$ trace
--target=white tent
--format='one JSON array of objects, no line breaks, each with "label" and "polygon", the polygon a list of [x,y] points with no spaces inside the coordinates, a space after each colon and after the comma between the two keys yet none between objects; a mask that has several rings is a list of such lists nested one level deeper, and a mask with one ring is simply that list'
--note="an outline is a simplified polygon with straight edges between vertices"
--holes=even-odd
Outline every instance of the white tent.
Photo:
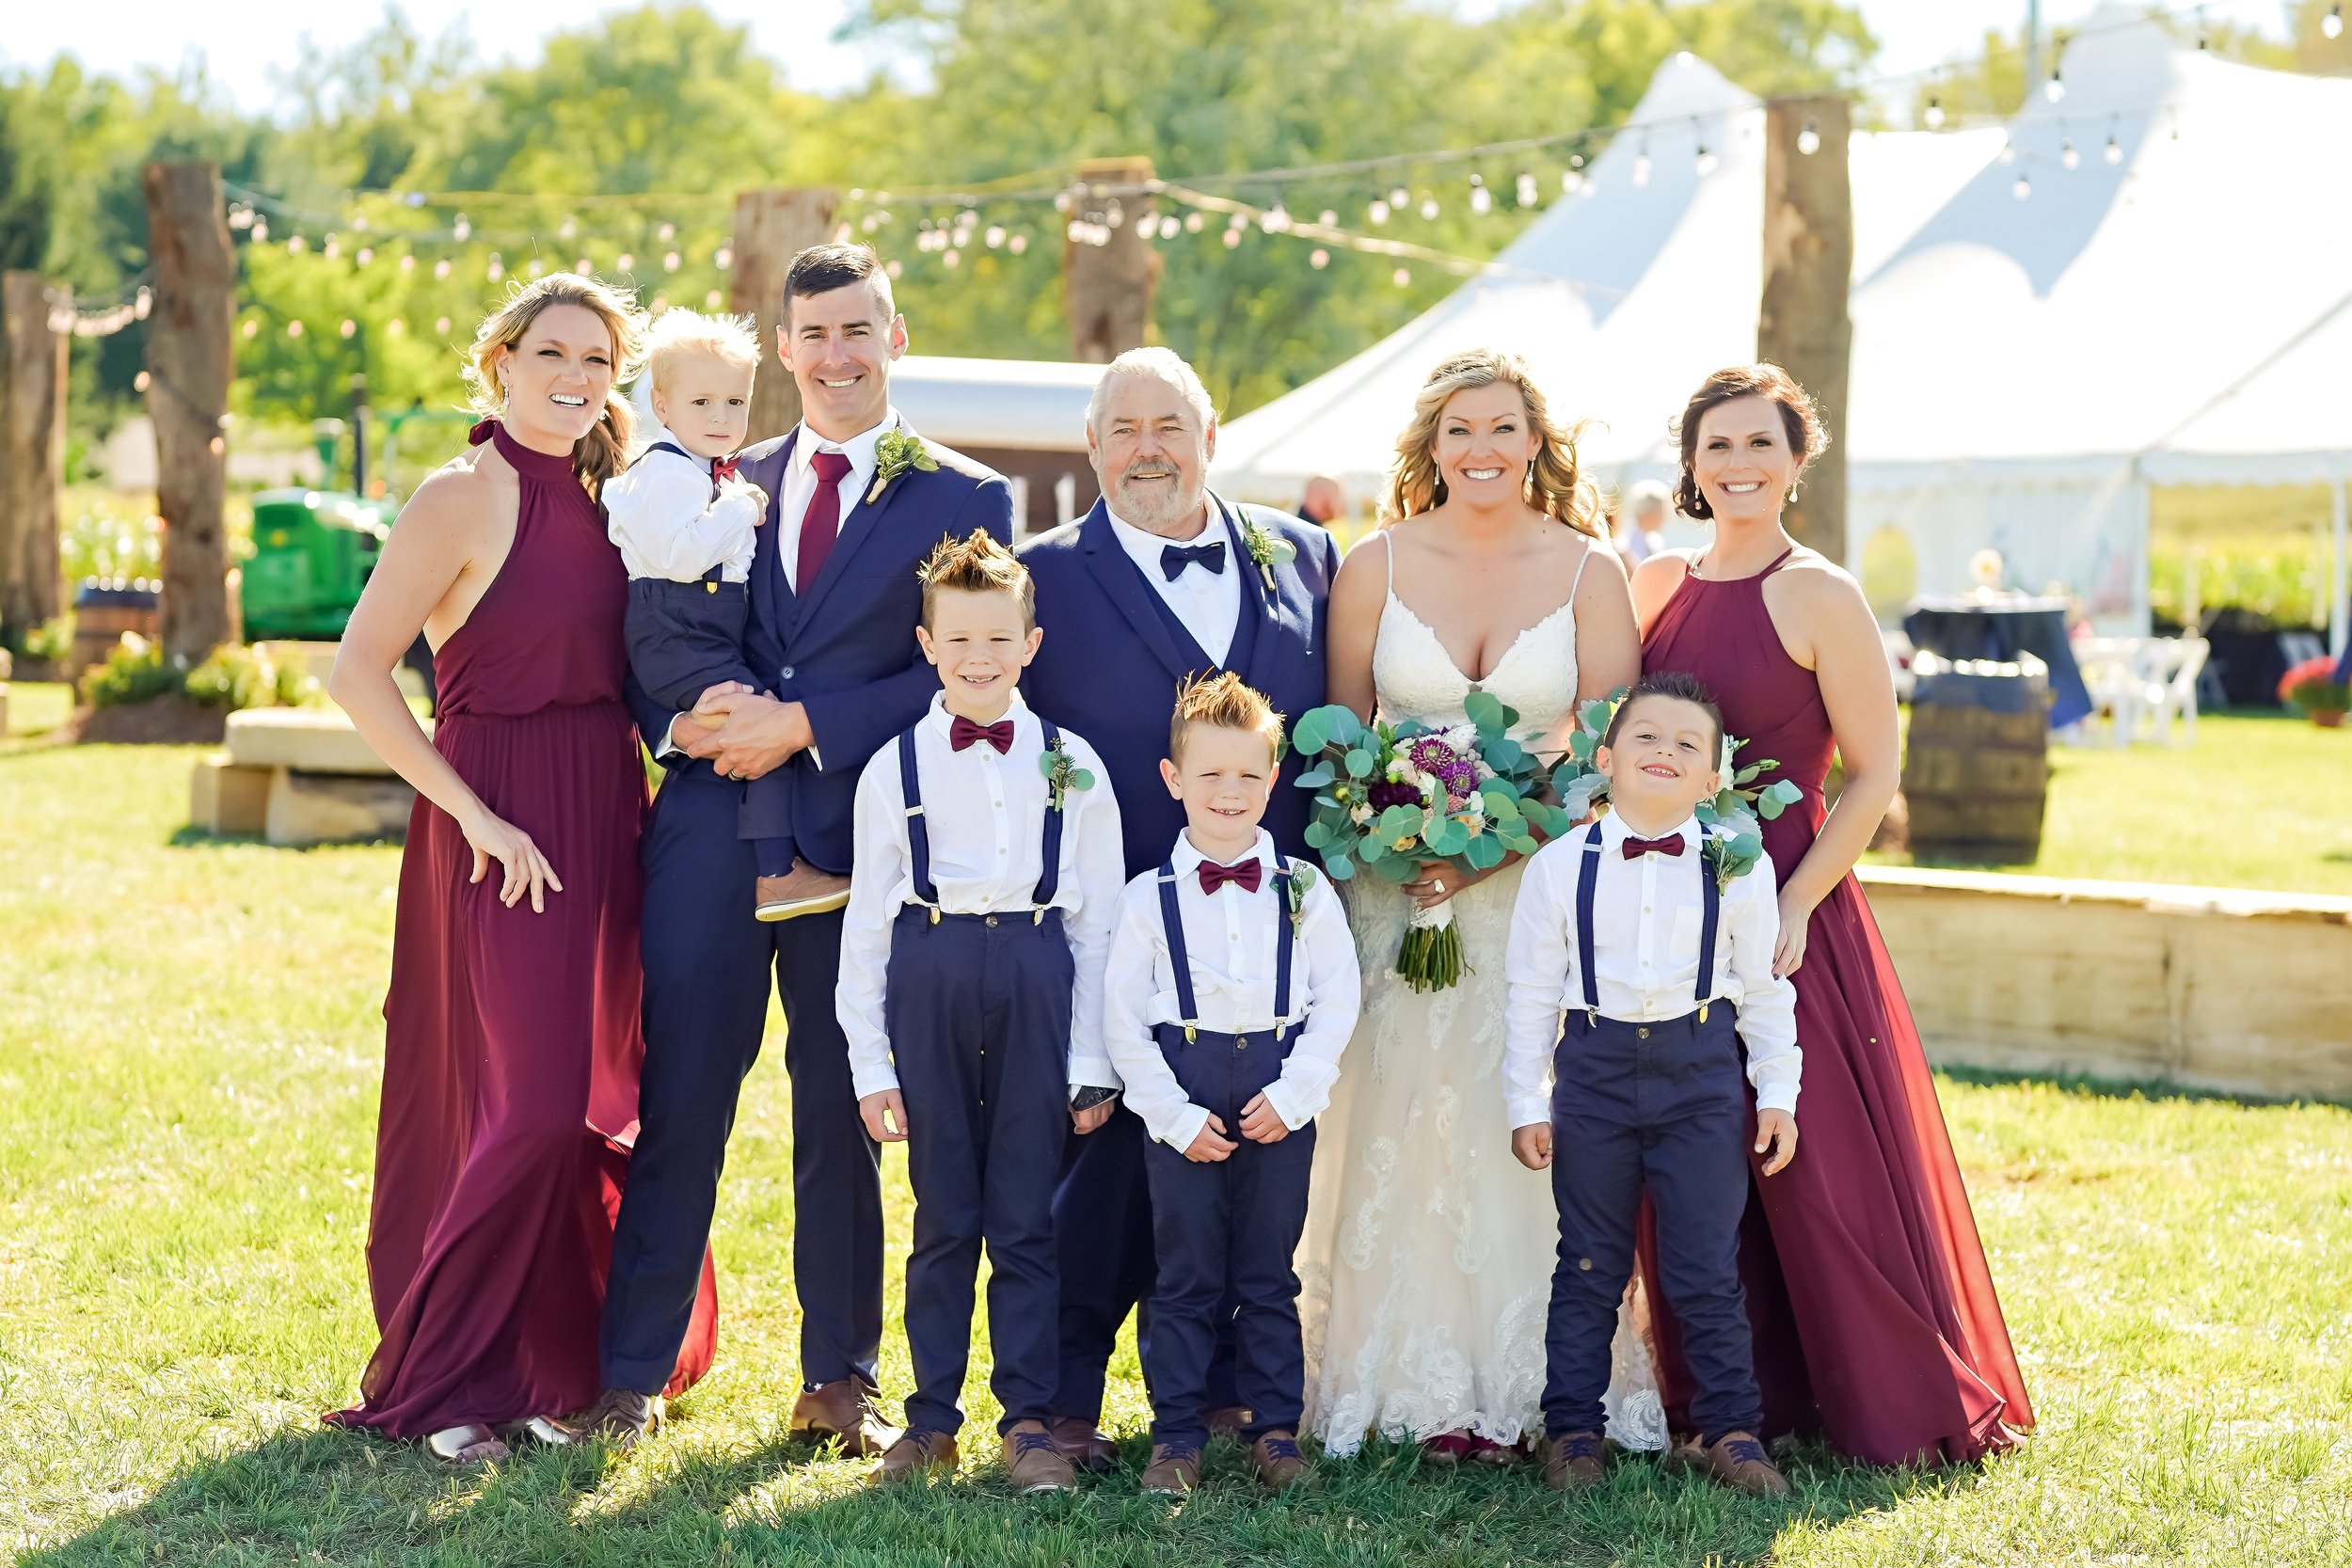
[{"label": "white tent", "polygon": [[[2267,483],[2342,474],[2352,441],[2352,399],[2327,383],[2352,341],[2352,308],[2335,311],[2352,277],[2352,216],[2331,162],[2352,144],[2352,82],[2256,71],[2178,46],[2159,28],[2113,7],[2086,22],[2061,61],[2062,98],[2036,100],[2004,130],[1856,135],[1850,155],[1855,214],[1854,345],[1847,443],[1851,562],[1895,595],[1963,588],[1968,555],[1988,544],[2001,548],[2021,586],[2062,582],[2111,626],[2145,624],[2147,483],[2203,476]],[[1422,375],[1445,353],[1486,342],[1527,356],[1555,409],[1606,421],[1585,449],[1595,467],[1621,477],[1666,473],[1674,457],[1665,424],[1706,372],[1753,356],[1761,270],[1761,106],[1687,55],[1663,66],[1625,134],[1594,165],[1582,192],[1564,197],[1486,272],[1382,343],[1224,429],[1217,478],[1242,495],[1292,495],[1308,473],[1334,472],[1360,489],[1377,483]]]}]

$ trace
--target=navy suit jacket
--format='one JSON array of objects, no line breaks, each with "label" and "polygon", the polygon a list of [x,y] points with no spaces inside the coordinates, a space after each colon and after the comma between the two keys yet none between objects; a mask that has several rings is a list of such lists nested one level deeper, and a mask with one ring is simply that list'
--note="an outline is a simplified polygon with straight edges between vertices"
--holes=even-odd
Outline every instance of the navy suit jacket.
[{"label": "navy suit jacket", "polygon": [[[1170,797],[1157,770],[1166,753],[1176,689],[1182,680],[1217,668],[1174,618],[1116,537],[1102,501],[1084,517],[1028,541],[1019,552],[1036,581],[1038,618],[1047,634],[1022,684],[1030,705],[1086,738],[1104,760],[1119,800],[1129,877],[1162,864],[1186,823],[1182,804]],[[1224,500],[1211,493],[1212,526],[1228,541],[1228,571],[1238,573],[1243,615],[1229,655],[1242,678],[1269,698],[1289,722],[1326,701],[1326,641],[1328,592],[1340,557],[1331,534],[1285,512]],[[1301,855],[1311,799],[1291,784],[1299,762],[1292,756],[1276,785],[1264,824],[1285,854]],[[1244,548],[1240,524],[1247,517],[1293,544],[1296,558],[1274,568],[1271,591]]]},{"label": "navy suit jacket", "polygon": [[[852,863],[852,808],[858,777],[871,754],[921,717],[941,686],[914,639],[922,601],[917,568],[944,535],[964,536],[977,527],[1010,544],[1010,487],[996,472],[938,443],[924,442],[939,467],[902,472],[871,505],[860,499],[813,584],[795,594],[782,568],[777,511],[797,431],[745,451],[738,472],[771,498],[749,575],[751,600],[740,669],[725,676],[803,706],[814,738],[814,752],[798,752],[779,768],[784,787],[759,791],[763,810],[741,824],[746,836],[789,837],[803,859],[825,870],[847,874]],[[627,692],[642,736],[656,745],[675,715],[645,695],[632,673]],[[724,784],[730,807],[743,791],[717,776],[708,761],[671,758],[671,784]],[[718,791],[690,790],[697,798],[717,798]]]}]

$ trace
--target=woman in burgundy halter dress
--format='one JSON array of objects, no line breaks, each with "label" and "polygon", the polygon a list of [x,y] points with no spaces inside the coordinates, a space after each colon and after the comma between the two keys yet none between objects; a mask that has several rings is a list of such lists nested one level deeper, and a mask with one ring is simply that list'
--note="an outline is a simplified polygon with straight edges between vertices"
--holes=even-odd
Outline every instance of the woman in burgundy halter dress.
[{"label": "woman in burgundy halter dress", "polygon": [[[1746,758],[1772,758],[1805,800],[1763,829],[1779,884],[1783,931],[1775,967],[1794,980],[1804,1065],[1802,1152],[1787,1169],[1753,1186],[1741,1250],[1769,1431],[1819,1431],[1842,1451],[1877,1465],[1972,1460],[2007,1446],[2033,1418],[1915,1027],[1887,953],[1851,870],[1893,796],[1898,768],[1896,705],[1875,620],[1851,577],[1786,533],[1780,509],[1824,439],[1808,398],[1777,366],[1721,371],[1699,389],[1680,421],[1682,473],[1677,504],[1690,516],[1714,519],[1714,541],[1704,552],[1665,552],[1643,563],[1633,581],[1646,671],[1687,670],[1709,686]],[[1690,1386],[1673,1322],[1652,1276],[1650,1297],[1669,1423],[1683,1431]],[[1834,752],[1843,752],[1847,784],[1835,811],[1824,813],[1822,784]]]},{"label": "woman in burgundy halter dress", "polygon": [[[620,467],[629,413],[611,388],[636,354],[638,314],[598,283],[558,274],[519,291],[479,329],[467,376],[495,417],[475,427],[472,450],[427,479],[405,508],[342,642],[331,689],[373,747],[420,791],[401,867],[368,1263],[380,1341],[361,1378],[361,1403],[329,1419],[426,1440],[437,1456],[467,1464],[504,1458],[503,1431],[566,1440],[553,1418],[588,1405],[598,1392],[597,1327],[642,1060],[638,837],[647,795],[634,727],[621,702],[626,575],[591,489]],[[390,679],[391,666],[421,628],[436,646],[439,721],[428,743]],[[707,1263],[703,1296],[672,1390],[708,1369],[716,1317]]]}]

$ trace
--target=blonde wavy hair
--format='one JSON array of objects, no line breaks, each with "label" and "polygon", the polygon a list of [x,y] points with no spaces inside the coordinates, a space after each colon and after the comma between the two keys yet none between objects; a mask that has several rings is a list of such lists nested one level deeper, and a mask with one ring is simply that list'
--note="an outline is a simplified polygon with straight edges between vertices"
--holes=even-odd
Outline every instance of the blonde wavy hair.
[{"label": "blonde wavy hair", "polygon": [[534,319],[548,308],[570,305],[589,309],[602,320],[611,334],[614,352],[612,379],[596,423],[575,444],[573,468],[592,496],[598,495],[602,483],[625,467],[635,420],[633,410],[619,389],[637,376],[643,362],[645,316],[630,300],[597,279],[573,273],[554,273],[530,282],[512,282],[505,302],[481,321],[461,372],[469,388],[469,404],[481,418],[495,418],[504,410],[505,395],[497,372],[497,350],[516,348]]},{"label": "blonde wavy hair", "polygon": [[1522,485],[1527,504],[1597,540],[1607,537],[1600,490],[1581,467],[1575,445],[1588,425],[1583,420],[1566,426],[1553,420],[1524,362],[1518,356],[1489,349],[1475,349],[1451,356],[1436,366],[1416,396],[1413,419],[1399,436],[1384,498],[1386,515],[1391,522],[1443,503],[1447,489],[1433,453],[1445,405],[1458,392],[1503,382],[1518,389],[1539,444]]}]

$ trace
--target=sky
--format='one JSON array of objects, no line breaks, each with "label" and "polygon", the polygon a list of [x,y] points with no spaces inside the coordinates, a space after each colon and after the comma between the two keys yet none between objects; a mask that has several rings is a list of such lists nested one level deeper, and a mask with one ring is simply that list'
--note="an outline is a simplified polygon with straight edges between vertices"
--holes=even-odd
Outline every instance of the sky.
[{"label": "sky", "polygon": [[[364,3],[322,8],[310,0],[238,0],[234,44],[222,43],[221,8],[178,0],[106,0],[101,4],[37,5],[24,0],[0,40],[0,66],[42,66],[60,53],[72,52],[87,66],[122,71],[144,63],[170,70],[199,55],[213,76],[243,109],[272,108],[278,98],[276,75],[296,59],[296,40],[306,32],[324,47],[348,43],[372,27],[382,10]],[[704,0],[719,15],[751,24],[757,45],[782,61],[792,86],[819,92],[861,79],[876,61],[833,37],[852,0]],[[1883,46],[1873,71],[1904,74],[1975,52],[1986,28],[2014,29],[2026,12],[2025,0],[1860,0],[1860,9]],[[430,35],[462,23],[483,57],[525,59],[534,56],[555,8],[505,0],[402,0],[408,18]],[[2287,0],[2208,0],[2207,15],[2283,33]],[[2064,27],[2094,10],[2098,0],[2043,0],[2044,27]],[[621,5],[583,0],[563,10],[561,24],[570,25]],[[1508,0],[1453,0],[1466,14],[1488,13]]]}]

